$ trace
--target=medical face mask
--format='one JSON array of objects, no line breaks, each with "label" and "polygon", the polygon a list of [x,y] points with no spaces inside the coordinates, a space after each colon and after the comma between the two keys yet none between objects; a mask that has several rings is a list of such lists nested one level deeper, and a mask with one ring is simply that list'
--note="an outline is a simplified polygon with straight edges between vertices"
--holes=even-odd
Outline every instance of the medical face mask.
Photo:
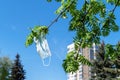
[{"label": "medical face mask", "polygon": [[[36,47],[37,51],[39,54],[43,62],[44,67],[45,66],[48,66],[50,64],[51,54],[48,44],[46,37],[42,32],[38,37],[39,38],[34,37],[34,42],[36,43]],[[44,60],[49,57],[50,58],[49,61],[49,63],[47,64],[44,63]]]}]

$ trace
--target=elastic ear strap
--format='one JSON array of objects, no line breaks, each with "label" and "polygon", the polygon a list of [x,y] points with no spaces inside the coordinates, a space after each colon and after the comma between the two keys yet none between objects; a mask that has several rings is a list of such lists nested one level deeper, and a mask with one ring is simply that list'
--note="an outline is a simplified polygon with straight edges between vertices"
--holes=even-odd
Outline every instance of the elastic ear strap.
[{"label": "elastic ear strap", "polygon": [[43,58],[42,60],[43,66],[49,66],[51,61],[51,57],[50,55],[48,64],[45,64],[45,62]]}]

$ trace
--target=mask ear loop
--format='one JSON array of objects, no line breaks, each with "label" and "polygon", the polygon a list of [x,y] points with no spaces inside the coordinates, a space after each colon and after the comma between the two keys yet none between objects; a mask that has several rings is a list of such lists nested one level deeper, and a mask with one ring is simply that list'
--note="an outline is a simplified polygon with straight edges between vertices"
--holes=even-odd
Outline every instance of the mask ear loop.
[{"label": "mask ear loop", "polygon": [[[48,53],[49,56],[45,58],[42,59],[43,66],[49,66],[51,62],[51,54],[48,43],[46,39],[46,36],[44,42],[44,43],[46,47],[46,49],[49,54]],[[49,59],[48,64],[45,64],[45,59],[48,58],[49,58],[48,61]]]},{"label": "mask ear loop", "polygon": [[44,60],[46,59],[42,59],[43,66],[49,66],[51,62],[51,55],[49,58],[48,65],[47,63],[46,65]]}]

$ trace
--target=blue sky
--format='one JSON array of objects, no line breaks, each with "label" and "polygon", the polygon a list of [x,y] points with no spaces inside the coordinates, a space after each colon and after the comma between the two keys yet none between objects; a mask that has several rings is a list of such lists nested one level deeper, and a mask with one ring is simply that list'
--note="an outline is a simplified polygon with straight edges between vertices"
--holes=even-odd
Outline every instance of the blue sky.
[{"label": "blue sky", "polygon": [[[38,25],[49,25],[51,22],[57,15],[54,14],[55,10],[60,6],[60,4],[56,4],[54,1],[51,3],[49,3],[45,0],[0,0],[0,44],[0,56],[9,56],[12,60],[16,58],[15,57],[16,53],[19,53],[21,57],[21,61],[24,66],[24,68],[26,72],[26,79],[24,80],[66,80],[66,74],[63,69],[62,66],[62,60],[65,58],[67,50],[67,45],[71,44],[73,39],[74,34],[73,32],[69,32],[68,29],[69,19],[66,20],[62,19],[61,19],[50,28],[49,33],[47,36],[47,38],[50,48],[52,54],[50,67],[49,65],[48,67],[43,66],[42,62],[40,58],[40,57],[36,51],[35,43],[29,47],[27,49],[24,44],[26,39],[26,37],[29,33],[30,32],[29,28]],[[119,37],[120,32],[116,32],[118,33],[111,33],[109,37],[107,37],[101,38],[106,41],[105,42],[114,44],[118,42],[120,39],[120,35]],[[120,16],[116,14],[117,18],[117,23],[118,23],[120,19],[119,17]],[[119,10],[115,13],[119,13],[120,9]]]}]

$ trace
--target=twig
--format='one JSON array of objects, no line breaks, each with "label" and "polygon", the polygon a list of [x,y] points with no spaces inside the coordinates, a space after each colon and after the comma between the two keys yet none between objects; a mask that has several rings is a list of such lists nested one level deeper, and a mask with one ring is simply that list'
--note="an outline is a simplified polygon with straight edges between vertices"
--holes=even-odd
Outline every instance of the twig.
[{"label": "twig", "polygon": [[85,12],[86,14],[87,2],[87,1],[85,0]]},{"label": "twig", "polygon": [[112,15],[113,14],[120,0],[118,0],[115,6],[112,11]]},{"label": "twig", "polygon": [[86,6],[88,2],[85,0],[85,15],[84,15],[82,20],[81,20],[83,23],[84,26],[84,21],[87,15],[92,8],[92,6],[90,6],[90,7],[87,12],[87,7]]},{"label": "twig", "polygon": [[57,22],[61,15],[73,4],[74,0],[73,0],[70,5],[63,10],[52,22],[48,25],[48,29],[49,28],[56,22]]},{"label": "twig", "polygon": [[[111,14],[113,14],[115,10],[116,9],[118,4],[120,0],[118,0],[116,4],[115,3],[115,7],[111,10]],[[106,26],[107,23],[109,23],[109,19],[107,20],[108,22],[106,22],[103,26],[103,27]],[[109,17],[110,17],[109,15],[108,19]]]}]

